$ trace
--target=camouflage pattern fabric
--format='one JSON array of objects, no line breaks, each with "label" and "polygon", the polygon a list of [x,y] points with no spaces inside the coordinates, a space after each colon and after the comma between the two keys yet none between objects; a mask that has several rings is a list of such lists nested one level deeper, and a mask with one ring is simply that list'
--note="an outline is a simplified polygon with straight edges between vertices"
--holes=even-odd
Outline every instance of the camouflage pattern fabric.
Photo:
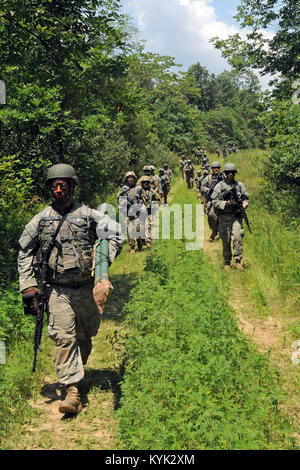
[{"label": "camouflage pattern fabric", "polygon": [[[212,194],[212,204],[218,216],[218,230],[223,246],[223,256],[225,264],[230,264],[232,257],[233,256],[237,262],[241,262],[243,254],[243,240],[244,232],[241,215],[237,213],[236,209],[226,204],[226,199],[224,199],[224,194],[233,187],[236,189],[238,197],[248,205],[249,203],[249,195],[244,184],[237,181],[233,181],[232,184],[228,184],[225,180],[217,184]],[[231,241],[232,245],[233,251],[231,248]]]}]

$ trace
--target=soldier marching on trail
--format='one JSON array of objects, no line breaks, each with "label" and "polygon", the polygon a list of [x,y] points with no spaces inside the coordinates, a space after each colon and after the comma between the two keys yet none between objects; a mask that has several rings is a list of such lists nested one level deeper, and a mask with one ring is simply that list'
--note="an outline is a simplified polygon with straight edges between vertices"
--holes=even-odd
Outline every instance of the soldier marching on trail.
[{"label": "soldier marching on trail", "polygon": [[172,171],[168,166],[168,164],[164,164],[163,167],[165,173],[169,179],[170,184],[171,184],[172,176]]},{"label": "soldier marching on trail", "polygon": [[118,205],[120,209],[126,216],[126,220],[128,239],[131,254],[135,254],[136,244],[139,251],[141,250],[143,245],[141,237],[140,226],[140,222],[137,214],[135,209],[136,199],[136,189],[137,191],[136,181],[137,177],[133,171],[128,171],[125,176],[125,185],[121,187],[117,195]]},{"label": "soldier marching on trail", "polygon": [[195,171],[194,166],[191,161],[192,160],[188,159],[186,165],[184,166],[184,170],[185,178],[187,183],[187,187],[190,189],[194,188],[193,187],[193,185],[194,171]]},{"label": "soldier marching on trail", "polygon": [[203,153],[202,158],[202,162],[201,164],[202,170],[209,170],[210,168],[209,158],[208,157],[206,153]]},{"label": "soldier marching on trail", "polygon": [[213,242],[218,233],[218,217],[211,200],[211,197],[213,190],[217,183],[223,179],[223,175],[220,171],[221,166],[219,162],[216,161],[211,164],[212,173],[205,177],[201,184],[201,195],[205,198],[206,206],[206,211],[208,218],[208,222],[209,226],[212,231],[209,240],[211,242]]},{"label": "soldier marching on trail", "polygon": [[[237,170],[233,162],[225,164],[223,172],[225,176],[224,181],[219,182],[215,187],[211,197],[213,206],[217,213],[218,217],[218,224],[219,234],[223,244],[224,269],[230,270],[232,257],[235,258],[237,269],[242,269],[243,243],[244,230],[243,227],[243,214],[249,203],[249,195],[244,184],[235,180],[235,176]],[[231,247],[231,240],[233,244],[233,254]]]},{"label": "soldier marching on trail", "polygon": [[196,186],[197,192],[197,198],[200,199],[201,199],[201,183],[203,178],[201,177],[202,175],[201,169],[197,171],[197,175],[194,179],[194,182]]},{"label": "soldier marching on trail", "polygon": [[186,163],[186,158],[183,154],[181,157],[180,163],[179,161],[179,166],[181,173],[183,181],[185,178],[184,171],[184,167]]},{"label": "soldier marching on trail", "polygon": [[202,189],[202,184],[205,179],[209,174],[209,170],[205,169],[204,171],[203,169],[203,173],[202,175],[199,179],[199,187],[202,203],[204,207],[204,213],[207,214],[207,210],[206,197],[203,195],[202,194],[201,187]]},{"label": "soldier marching on trail", "polygon": [[154,218],[155,214],[155,206],[160,205],[160,197],[157,191],[151,188],[151,181],[149,176],[144,176],[139,180],[140,184],[137,188],[135,196],[135,201],[137,205],[141,229],[141,237],[145,242],[147,247],[150,248],[152,244],[152,222]]},{"label": "soldier marching on trail", "polygon": [[[66,397],[59,405],[59,412],[64,413],[79,413],[82,408],[78,385],[85,375],[84,368],[92,349],[91,338],[96,335],[100,325],[100,316],[93,296],[92,259],[92,250],[96,239],[107,238],[109,247],[109,262],[112,263],[121,250],[124,238],[121,232],[121,226],[107,216],[82,204],[73,202],[74,190],[79,181],[72,166],[65,164],[57,164],[48,169],[47,184],[55,201],[33,218],[26,226],[19,240],[20,247],[18,264],[20,289],[24,303],[31,308],[34,315],[38,315],[40,290],[36,279],[41,279],[41,273],[37,269],[39,262],[45,267],[44,258],[47,253],[45,278],[43,283],[46,298],[49,336],[55,343],[55,367],[60,386],[65,388]],[[107,297],[111,286],[107,279]]]},{"label": "soldier marching on trail", "polygon": [[164,204],[167,205],[167,197],[170,190],[170,180],[168,175],[164,169],[160,167],[159,172],[159,176],[160,180],[159,185],[160,185],[159,189],[159,193]]},{"label": "soldier marching on trail", "polygon": [[200,147],[198,146],[195,152],[195,156],[196,160],[198,163],[200,165],[202,161],[202,151]]}]

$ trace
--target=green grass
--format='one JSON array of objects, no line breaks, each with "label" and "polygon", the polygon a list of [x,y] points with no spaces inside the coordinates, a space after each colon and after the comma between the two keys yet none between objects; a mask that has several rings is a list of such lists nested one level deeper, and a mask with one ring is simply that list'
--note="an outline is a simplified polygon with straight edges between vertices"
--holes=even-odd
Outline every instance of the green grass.
[{"label": "green grass", "polygon": [[233,313],[226,303],[203,256],[198,252],[186,252],[182,241],[168,244],[161,242],[148,258],[145,273],[137,286],[133,290],[127,307],[128,315],[126,321],[129,331],[127,346],[128,361],[122,391],[122,406],[119,412],[121,437],[125,449],[268,449],[293,448],[288,438],[288,423],[277,407],[282,395],[276,369],[269,365],[267,358],[257,352],[238,329]]},{"label": "green grass", "polygon": [[247,212],[253,234],[252,236],[245,225],[244,250],[244,261],[247,268],[242,278],[245,288],[251,290],[253,298],[256,302],[257,310],[263,314],[268,314],[279,305],[281,312],[286,315],[293,315],[293,312],[299,311],[300,303],[300,264],[299,227],[294,220],[287,221],[284,212],[270,212],[263,199],[265,188],[261,175],[261,171],[265,160],[265,152],[258,150],[244,151],[228,156],[227,161],[231,161],[236,164],[238,171],[236,179],[243,182],[250,194],[250,204]]},{"label": "green grass", "polygon": [[[277,368],[271,365],[268,356],[260,354],[238,329],[234,313],[226,302],[224,294],[228,287],[221,274],[216,276],[212,266],[202,252],[185,250],[185,241],[158,241],[147,259],[145,271],[137,286],[132,290],[127,308],[126,326],[129,332],[127,343],[127,365],[122,390],[121,407],[118,414],[120,422],[120,436],[125,449],[277,449],[291,449],[295,445],[289,437],[291,429],[278,404],[287,399],[280,386],[280,378]],[[195,203],[195,193],[188,190],[184,184],[177,189],[173,202]],[[267,301],[258,279],[255,275],[256,289],[251,290],[255,301],[264,306]]]}]

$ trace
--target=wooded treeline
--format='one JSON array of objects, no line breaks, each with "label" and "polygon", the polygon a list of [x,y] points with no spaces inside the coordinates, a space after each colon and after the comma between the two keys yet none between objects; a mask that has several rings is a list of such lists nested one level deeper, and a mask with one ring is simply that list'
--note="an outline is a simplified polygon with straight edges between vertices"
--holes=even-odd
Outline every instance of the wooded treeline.
[{"label": "wooded treeline", "polygon": [[[117,0],[23,0],[2,0],[0,10],[0,29],[1,41],[0,56],[1,70],[0,79],[5,81],[7,90],[7,104],[0,107],[0,174],[0,236],[7,241],[1,246],[0,263],[15,277],[15,254],[17,239],[30,213],[36,211],[36,204],[43,203],[49,196],[45,187],[45,175],[47,167],[58,162],[70,163],[75,166],[81,183],[78,189],[78,198],[92,205],[97,194],[103,197],[112,192],[122,181],[126,170],[133,169],[140,174],[143,165],[151,163],[159,166],[166,162],[172,165],[181,152],[191,156],[198,144],[212,152],[232,140],[240,148],[269,146],[271,150],[266,173],[266,201],[275,209],[284,209],[290,218],[296,214],[297,190],[300,174],[297,169],[299,150],[298,132],[299,124],[299,106],[292,104],[289,94],[290,88],[280,86],[281,96],[275,99],[261,89],[246,57],[242,67],[241,55],[237,54],[237,44],[217,42],[233,65],[232,71],[214,75],[199,63],[194,64],[185,72],[180,71],[172,57],[146,52],[129,19],[121,13],[121,2]],[[288,76],[289,83],[298,74],[296,65]],[[274,191],[283,193],[283,198],[274,197]],[[290,60],[297,60],[290,51]],[[8,271],[1,267],[1,275]],[[238,64],[232,58],[239,56]]]}]

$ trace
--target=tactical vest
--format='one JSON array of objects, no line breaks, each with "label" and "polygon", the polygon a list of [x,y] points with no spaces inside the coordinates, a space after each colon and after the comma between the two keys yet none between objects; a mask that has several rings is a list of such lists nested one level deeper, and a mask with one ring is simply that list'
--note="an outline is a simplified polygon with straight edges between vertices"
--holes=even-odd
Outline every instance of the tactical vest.
[{"label": "tactical vest", "polygon": [[[56,238],[55,245],[50,255],[48,273],[48,281],[53,280],[61,274],[72,270],[72,276],[74,279],[74,269],[79,275],[75,275],[76,281],[91,278],[92,259],[91,255],[93,246],[96,238],[95,226],[95,222],[89,218],[87,207],[86,215],[82,214],[82,210],[78,213],[74,212],[67,215],[66,219],[63,223]],[[49,216],[43,215],[40,220],[39,224],[38,235],[39,244],[41,248],[41,255],[45,254],[53,234],[61,217],[60,215]]]}]

